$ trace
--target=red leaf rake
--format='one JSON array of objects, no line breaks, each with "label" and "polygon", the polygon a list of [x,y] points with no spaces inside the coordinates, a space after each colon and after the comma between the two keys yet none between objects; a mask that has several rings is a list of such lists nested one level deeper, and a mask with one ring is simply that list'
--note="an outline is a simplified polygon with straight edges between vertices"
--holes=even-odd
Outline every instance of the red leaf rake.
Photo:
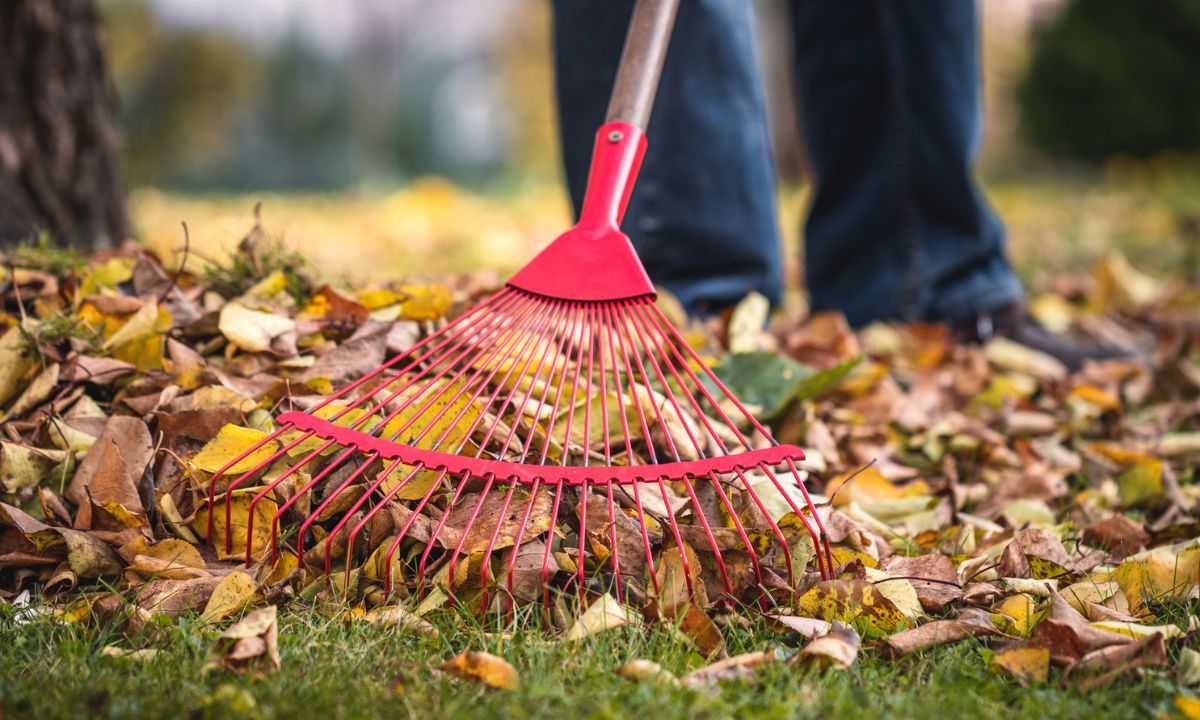
[{"label": "red leaf rake", "polygon": [[[586,198],[579,222],[542,251],[499,291],[424,340],[305,412],[285,412],[277,418],[278,429],[225,465],[209,481],[208,541],[212,542],[218,494],[256,486],[248,519],[246,562],[251,563],[254,512],[265,499],[282,500],[271,521],[271,559],[279,553],[281,519],[303,517],[293,548],[303,569],[306,549],[320,547],[326,574],[341,544],[348,572],[353,558],[383,553],[382,581],[387,594],[402,580],[424,590],[431,575],[443,573],[451,596],[478,564],[480,588],[504,584],[512,601],[518,560],[528,563],[529,543],[545,535],[540,561],[540,594],[549,605],[551,588],[614,587],[618,596],[660,590],[654,547],[695,548],[680,555],[689,593],[700,570],[688,565],[700,557],[727,599],[739,599],[752,587],[796,587],[811,558],[823,579],[833,570],[828,539],[796,466],[805,454],[796,446],[781,445],[716,376],[655,305],[653,287],[620,223],[646,147],[644,132],[679,0],[638,0],[605,123],[597,133]],[[767,506],[768,499],[786,512],[777,520]],[[232,502],[225,502],[225,528],[231,528]],[[232,553],[232,531],[226,530],[225,552]]]}]

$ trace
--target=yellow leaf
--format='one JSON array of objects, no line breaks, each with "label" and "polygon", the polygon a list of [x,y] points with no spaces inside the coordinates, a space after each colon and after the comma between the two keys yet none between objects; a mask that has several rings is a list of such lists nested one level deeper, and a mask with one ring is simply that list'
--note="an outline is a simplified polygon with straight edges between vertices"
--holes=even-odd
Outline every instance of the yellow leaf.
[{"label": "yellow leaf", "polygon": [[1092,622],[1089,626],[1139,639],[1155,634],[1162,634],[1165,640],[1183,637],[1187,634],[1177,625],[1173,624],[1159,625],[1145,625],[1136,623],[1113,621]]},{"label": "yellow leaf", "polygon": [[[455,452],[483,410],[479,403],[471,398],[472,392],[465,389],[461,381],[453,381],[429,386],[384,426],[378,436],[391,441],[426,450],[437,449],[447,452]],[[425,470],[408,480],[395,497],[402,500],[422,498],[443,473],[437,471]],[[385,493],[410,474],[412,468],[403,466],[392,473],[383,487]]]},{"label": "yellow leaf", "polygon": [[839,545],[835,545],[830,548],[833,561],[835,567],[857,560],[862,562],[865,568],[878,568],[878,561],[874,558],[864,553]]},{"label": "yellow leaf", "polygon": [[[213,514],[214,530],[213,543],[220,559],[240,559],[244,557],[247,546],[247,534],[252,502],[258,490],[246,490],[233,493],[230,510],[231,520],[230,527],[226,528],[225,518],[227,497],[219,499],[214,508],[202,507],[192,522],[192,528],[203,537],[207,532],[209,513]],[[255,505],[253,535],[250,539],[251,558],[260,558],[270,543],[272,522],[278,505],[271,497],[265,497]],[[226,537],[232,538],[232,553],[226,553]]]},{"label": "yellow leaf", "polygon": [[202,614],[201,619],[208,622],[216,622],[236,613],[246,606],[253,598],[256,592],[256,585],[252,577],[244,572],[235,572],[223,577],[215,588],[206,605]]},{"label": "yellow leaf", "polygon": [[407,296],[400,308],[400,318],[408,320],[425,321],[436,320],[445,316],[453,302],[453,297],[449,288],[440,284],[430,284],[426,285],[410,285],[398,287],[399,292]]},{"label": "yellow leaf", "polygon": [[375,608],[363,615],[363,621],[369,624],[382,627],[413,631],[424,636],[436,637],[439,633],[430,623],[414,615],[398,605],[392,605]]},{"label": "yellow leaf", "polygon": [[461,678],[482,683],[494,688],[511,690],[518,686],[519,677],[513,666],[503,659],[485,652],[466,652],[453,657],[442,665],[440,669]]},{"label": "yellow leaf", "polygon": [[359,292],[357,296],[358,302],[370,310],[376,310],[403,302],[407,296],[399,294],[387,289],[375,288],[369,288]]},{"label": "yellow leaf", "polygon": [[[241,454],[260,444],[268,437],[268,433],[231,424],[228,424],[191,459],[192,467],[210,473],[217,473]],[[280,448],[273,439],[235,463],[226,470],[226,474],[231,476],[248,471],[268,458]]]},{"label": "yellow leaf", "polygon": [[904,614],[872,584],[861,580],[833,580],[820,582],[800,596],[797,601],[797,613],[803,616],[831,621],[836,620],[849,623],[861,618],[873,627],[888,632],[894,631],[906,622]]},{"label": "yellow leaf", "polygon": [[140,555],[150,557],[179,565],[196,568],[206,568],[206,564],[195,546],[183,540],[175,538],[168,538],[152,544],[141,535],[137,535],[133,540],[120,548],[120,554],[127,559]]},{"label": "yellow leaf", "polygon": [[4,405],[25,387],[26,375],[36,366],[36,358],[33,347],[29,345],[25,336],[20,329],[14,328],[7,331],[0,339],[0,406]]},{"label": "yellow leaf", "polygon": [[563,642],[574,642],[606,630],[616,628],[629,623],[629,615],[627,609],[609,594],[605,594],[591,604],[567,631],[563,638]]},{"label": "yellow leaf", "polygon": [[870,568],[866,568],[866,578],[871,580],[876,590],[894,605],[904,616],[910,625],[915,625],[915,620],[923,615],[923,610],[914,587],[908,579],[895,578],[884,572]]},{"label": "yellow leaf", "polygon": [[1036,682],[1045,682],[1048,676],[1050,653],[1049,648],[1012,648],[997,652],[993,657],[991,663],[994,668],[1003,671],[1015,678],[1032,680]]},{"label": "yellow leaf", "polygon": [[826,495],[833,497],[833,506],[844,507],[853,502],[866,503],[883,500],[898,499],[905,496],[905,491],[896,486],[884,477],[877,467],[871,466],[857,473],[849,472],[836,476],[830,480],[825,491]]},{"label": "yellow leaf", "polygon": [[1099,387],[1093,385],[1083,384],[1072,389],[1071,394],[1089,403],[1107,411],[1113,411],[1120,410],[1121,406],[1121,402],[1119,398],[1113,394]]},{"label": "yellow leaf", "polygon": [[1163,471],[1163,462],[1155,460],[1151,462],[1136,464],[1118,476],[1117,483],[1122,504],[1127,507],[1135,506],[1162,495],[1163,491],[1162,477]]},{"label": "yellow leaf", "polygon": [[[159,324],[160,310],[157,304],[152,302],[146,302],[135,312],[121,323],[120,327],[107,338],[101,347],[106,351],[111,351],[124,345],[156,335]],[[170,316],[167,312],[166,317],[168,323],[166,329],[169,329]]]},{"label": "yellow leaf", "polygon": [[1186,720],[1200,720],[1200,699],[1183,695],[1177,695],[1175,698],[1175,706]]},{"label": "yellow leaf", "polygon": [[122,257],[111,259],[103,264],[91,267],[80,284],[79,297],[101,294],[101,290],[114,290],[119,284],[131,280],[136,262],[133,258]]},{"label": "yellow leaf", "polygon": [[1036,623],[1036,606],[1033,600],[1027,595],[1018,593],[1008,597],[995,607],[995,611],[1003,615],[1007,620],[1008,630],[1015,634],[1025,637],[1029,635]]}]

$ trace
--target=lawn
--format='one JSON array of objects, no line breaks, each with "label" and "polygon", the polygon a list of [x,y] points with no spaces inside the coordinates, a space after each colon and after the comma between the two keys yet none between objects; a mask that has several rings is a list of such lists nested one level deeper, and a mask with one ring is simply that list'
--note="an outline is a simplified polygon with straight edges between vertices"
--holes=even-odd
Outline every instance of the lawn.
[{"label": "lawn", "polygon": [[[780,313],[764,332],[765,300],[737,339],[767,370],[744,381],[790,400],[774,417],[779,441],[810,447],[812,481],[844,528],[833,549],[849,582],[908,588],[878,601],[905,618],[881,631],[866,607],[791,607],[796,615],[854,622],[864,641],[856,661],[842,669],[790,662],[808,641],[749,610],[731,615],[706,605],[730,655],[774,650],[775,660],[712,682],[688,682],[684,676],[710,663],[668,618],[609,629],[575,642],[564,642],[565,616],[550,630],[529,610],[510,626],[439,607],[424,614],[437,634],[367,623],[362,613],[382,599],[379,582],[341,604],[305,591],[322,585],[310,571],[267,582],[264,565],[219,621],[203,618],[208,595],[184,612],[165,613],[149,588],[163,571],[172,583],[229,578],[241,567],[187,530],[204,509],[206,481],[241,448],[199,462],[227,428],[266,435],[282,378],[311,399],[352,379],[318,364],[368,321],[407,324],[426,333],[474,288],[492,285],[565,227],[570,217],[562,191],[546,187],[477,194],[432,179],[383,195],[184,196],[141,189],[130,200],[140,237],[164,262],[134,252],[22,268],[0,318],[35,333],[42,365],[21,357],[22,382],[7,382],[4,449],[28,465],[0,464],[0,571],[0,719],[72,717],[541,717],[556,718],[779,717],[1194,717],[1200,672],[1197,638],[1200,508],[1200,360],[1194,320],[1200,271],[1200,175],[1193,165],[1165,161],[1110,167],[1104,175],[993,178],[988,193],[1008,227],[1014,260],[1037,300],[1056,290],[1066,298],[1034,303],[1047,319],[1155,347],[1158,373],[1119,364],[1072,374],[1009,348],[963,348],[930,327],[877,326],[857,334],[829,315],[803,323],[799,312]],[[1053,598],[1071,588],[1079,623],[1134,622],[1139,633],[1178,626],[1155,661],[1099,659],[1114,678],[1094,684],[1077,666],[1109,646],[1104,642],[1065,650],[1035,627],[1052,616]],[[112,501],[90,496],[94,516],[69,518],[67,481],[101,439],[138,445],[112,428],[135,417],[146,444]],[[240,673],[210,665],[220,634],[242,615],[278,600],[279,669]],[[932,619],[960,619],[985,607],[997,633],[890,658],[887,637]],[[945,559],[958,595],[933,611],[908,572],[885,573],[891,552]],[[132,630],[124,615],[55,597],[38,608],[39,583],[70,586],[97,576],[145,616]],[[251,225],[257,200],[266,232],[312,261],[301,269],[228,260]],[[489,688],[438,669],[449,657],[482,650],[508,660],[520,678],[514,689]],[[689,338],[718,370],[734,353],[729,321],[690,326]],[[255,317],[288,326],[256,345],[217,321],[238,302],[253,303]],[[103,547],[103,571],[65,551],[82,521]],[[159,483],[149,487],[187,519],[171,522],[140,506],[139,482],[158,468]],[[780,193],[785,243],[795,248],[803,189]],[[997,669],[996,652],[1040,651],[1041,673]],[[811,371],[842,367],[849,373],[811,396],[792,395]],[[616,672],[635,659],[658,662],[673,678],[635,681]],[[181,568],[149,542],[195,543],[195,563]],[[126,373],[114,381],[67,372],[82,360]],[[603,535],[590,528],[588,570],[604,571]],[[785,268],[794,289],[786,310],[801,308],[797,252]],[[67,395],[82,407],[60,413],[75,435],[47,428]],[[11,605],[21,587],[33,590],[34,609]],[[185,320],[174,329],[164,301],[170,294]],[[372,352],[390,353],[389,333],[376,333]],[[408,302],[446,296],[412,317]],[[174,272],[185,246],[181,221],[188,223],[186,272]],[[856,486],[850,472],[881,458]],[[168,415],[201,425],[171,428]],[[363,576],[375,556],[359,552]],[[491,279],[446,279],[467,271]],[[188,353],[165,340],[187,341]]]},{"label": "lawn", "polygon": [[[569,645],[536,630],[519,629],[510,634],[485,632],[466,616],[448,613],[433,618],[440,635],[432,637],[345,621],[337,607],[291,609],[281,616],[279,639],[282,669],[259,681],[221,670],[205,671],[206,657],[218,630],[190,618],[166,625],[131,645],[114,627],[65,626],[45,621],[17,625],[8,617],[0,618],[0,706],[8,717],[200,718],[501,717],[528,718],[776,718],[783,717],[828,718],[1005,718],[1154,717],[1173,711],[1175,696],[1182,691],[1168,670],[1128,677],[1088,692],[1061,688],[1057,682],[1026,687],[987,669],[985,646],[970,641],[893,661],[866,655],[849,671],[802,669],[775,662],[749,681],[734,680],[696,689],[632,682],[613,673],[622,663],[647,658],[680,675],[706,662],[666,628],[619,628]],[[516,691],[493,690],[448,676],[433,669],[455,653],[482,650],[504,657],[516,667],[521,681]],[[780,656],[793,653],[800,642],[761,627],[725,629],[730,654],[778,648]],[[101,650],[110,644],[158,649],[152,660],[103,657]],[[1187,606],[1174,607],[1176,617],[1186,617]]]}]

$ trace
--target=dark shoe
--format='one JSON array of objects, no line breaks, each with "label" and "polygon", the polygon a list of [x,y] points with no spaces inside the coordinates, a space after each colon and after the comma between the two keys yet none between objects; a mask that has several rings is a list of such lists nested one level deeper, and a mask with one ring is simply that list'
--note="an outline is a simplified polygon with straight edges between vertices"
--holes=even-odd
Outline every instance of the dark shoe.
[{"label": "dark shoe", "polygon": [[1137,357],[1136,353],[1116,346],[1085,342],[1049,332],[1029,314],[1022,305],[1010,304],[977,315],[971,324],[957,328],[960,336],[968,342],[986,343],[995,336],[1003,337],[1056,358],[1072,372],[1082,369],[1084,362],[1088,360],[1099,361],[1117,359],[1129,360]]}]

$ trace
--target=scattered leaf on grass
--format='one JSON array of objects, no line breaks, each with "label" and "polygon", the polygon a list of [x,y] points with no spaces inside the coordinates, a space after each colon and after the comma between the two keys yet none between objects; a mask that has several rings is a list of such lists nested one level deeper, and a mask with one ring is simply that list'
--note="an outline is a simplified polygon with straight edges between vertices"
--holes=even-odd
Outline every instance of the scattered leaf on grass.
[{"label": "scattered leaf on grass", "polygon": [[208,668],[223,668],[251,675],[262,675],[271,670],[279,669],[281,665],[278,647],[277,607],[270,605],[249,614],[219,635],[209,654]]},{"label": "scattered leaf on grass", "polygon": [[629,623],[628,610],[607,592],[599,598],[593,601],[568,630],[563,637],[563,642],[574,642],[606,630],[617,628]]},{"label": "scattered leaf on grass", "polygon": [[247,572],[234,572],[223,577],[214,590],[207,603],[201,616],[204,621],[211,622],[217,622],[242,610],[255,596],[257,589],[255,581]]},{"label": "scattered leaf on grass", "polygon": [[993,667],[1021,681],[1046,682],[1049,670],[1050,652],[1047,648],[1024,647],[1015,647],[1001,650],[995,653],[991,661]]},{"label": "scattered leaf on grass", "polygon": [[404,631],[411,631],[423,636],[432,637],[439,636],[436,628],[428,622],[397,605],[389,605],[374,608],[364,614],[362,620],[366,623],[384,628],[394,628]]},{"label": "scattered leaf on grass", "polygon": [[657,687],[677,687],[680,683],[680,679],[655,662],[643,659],[639,659],[627,663],[616,669],[616,674],[624,678],[638,682],[647,682]]},{"label": "scattered leaf on grass", "polygon": [[485,652],[466,652],[453,657],[440,666],[440,669],[461,678],[481,683],[493,688],[511,690],[519,685],[519,677],[517,671],[504,659]]},{"label": "scattered leaf on grass", "polygon": [[857,657],[861,641],[857,632],[849,626],[835,622],[829,632],[812,640],[795,656],[791,659],[790,663],[831,667],[846,669],[852,665]]}]

